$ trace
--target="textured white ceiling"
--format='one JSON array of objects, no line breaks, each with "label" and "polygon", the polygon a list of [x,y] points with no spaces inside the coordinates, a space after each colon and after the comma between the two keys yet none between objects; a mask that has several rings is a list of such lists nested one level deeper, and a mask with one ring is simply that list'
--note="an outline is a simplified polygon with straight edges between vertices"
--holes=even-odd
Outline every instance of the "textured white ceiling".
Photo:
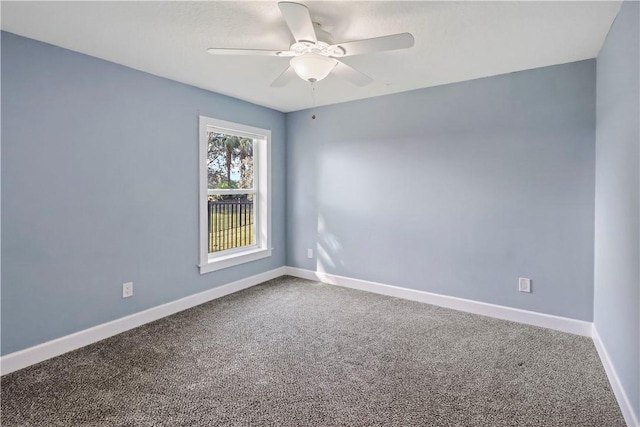
[{"label": "textured white ceiling", "polygon": [[370,2],[336,1],[302,2],[309,7],[314,21],[318,22],[340,42],[404,32],[411,32],[417,41],[412,49],[344,58],[345,62],[374,78],[374,82],[367,87],[357,87],[333,75],[316,84],[314,97],[309,83],[297,79],[283,88],[270,88],[270,84],[288,65],[286,58],[270,57],[212,56],[205,51],[210,47],[287,49],[293,40],[275,1],[191,2],[1,2],[1,25],[3,30],[87,54],[157,75],[235,97],[282,111],[296,111],[316,105],[323,105],[370,97],[596,57],[620,7],[621,1],[595,2],[474,2],[378,1]]}]

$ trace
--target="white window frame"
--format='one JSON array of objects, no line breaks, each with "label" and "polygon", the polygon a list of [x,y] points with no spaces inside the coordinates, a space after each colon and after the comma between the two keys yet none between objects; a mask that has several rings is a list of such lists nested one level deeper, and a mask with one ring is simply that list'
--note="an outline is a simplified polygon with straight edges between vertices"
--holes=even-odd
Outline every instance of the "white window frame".
[{"label": "white window frame", "polygon": [[[200,261],[199,266],[201,275],[207,273],[268,257],[272,255],[271,239],[271,130],[264,129],[203,116],[199,116],[199,197]],[[207,142],[207,132],[211,130],[254,139],[254,201],[255,245],[227,250],[216,253],[208,253],[208,197]],[[253,192],[240,189],[227,189],[224,194],[247,194]]]}]

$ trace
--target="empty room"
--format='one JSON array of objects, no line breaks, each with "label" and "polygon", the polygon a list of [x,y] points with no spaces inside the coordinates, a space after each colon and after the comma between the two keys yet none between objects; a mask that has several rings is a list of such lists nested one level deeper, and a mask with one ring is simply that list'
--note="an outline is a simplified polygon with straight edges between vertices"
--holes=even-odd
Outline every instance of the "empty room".
[{"label": "empty room", "polygon": [[640,426],[640,2],[634,1],[266,1],[0,2],[1,153],[0,422],[1,426]]}]

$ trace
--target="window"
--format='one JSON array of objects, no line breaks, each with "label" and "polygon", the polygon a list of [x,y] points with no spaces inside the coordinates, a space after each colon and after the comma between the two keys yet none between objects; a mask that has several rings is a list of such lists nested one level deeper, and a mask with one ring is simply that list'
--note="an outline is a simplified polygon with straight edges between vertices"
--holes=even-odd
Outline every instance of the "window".
[{"label": "window", "polygon": [[200,151],[200,270],[202,274],[271,256],[270,219],[270,144],[271,132],[267,130],[200,116],[199,137]]}]

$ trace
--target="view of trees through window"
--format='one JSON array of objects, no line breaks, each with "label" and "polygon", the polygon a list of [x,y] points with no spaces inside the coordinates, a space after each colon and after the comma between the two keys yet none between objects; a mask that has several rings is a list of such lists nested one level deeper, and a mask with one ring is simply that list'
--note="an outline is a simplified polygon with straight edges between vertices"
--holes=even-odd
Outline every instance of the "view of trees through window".
[{"label": "view of trees through window", "polygon": [[253,139],[232,135],[213,132],[208,132],[208,179],[209,189],[253,189],[253,155],[254,143]]},{"label": "view of trees through window", "polygon": [[255,245],[254,197],[254,154],[255,144],[253,139],[214,131],[208,131],[207,136],[208,145],[207,156],[208,207],[209,253],[217,252],[247,246]]}]

